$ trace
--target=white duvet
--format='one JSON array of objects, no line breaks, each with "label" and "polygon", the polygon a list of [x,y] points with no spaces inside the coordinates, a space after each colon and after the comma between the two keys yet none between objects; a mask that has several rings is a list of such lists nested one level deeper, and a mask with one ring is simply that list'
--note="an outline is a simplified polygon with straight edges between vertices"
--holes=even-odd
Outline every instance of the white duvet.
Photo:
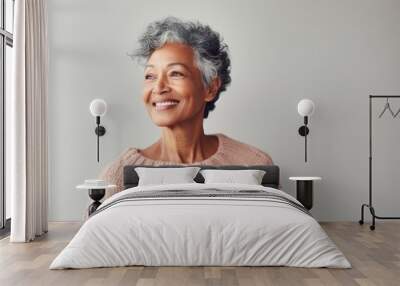
[{"label": "white duvet", "polygon": [[215,198],[211,197],[159,198],[125,201],[113,204],[117,200],[133,192],[177,190],[194,190],[215,189],[221,191],[260,190],[280,195],[298,203],[294,198],[278,190],[261,186],[232,184],[193,184],[142,186],[128,189],[113,196],[105,201],[100,207],[104,209],[87,220],[72,240],[50,265],[50,269],[108,267],[134,265],[157,266],[245,266],[281,266],[351,268],[350,264],[341,252],[330,239],[314,218],[298,209],[288,204],[254,198]]}]

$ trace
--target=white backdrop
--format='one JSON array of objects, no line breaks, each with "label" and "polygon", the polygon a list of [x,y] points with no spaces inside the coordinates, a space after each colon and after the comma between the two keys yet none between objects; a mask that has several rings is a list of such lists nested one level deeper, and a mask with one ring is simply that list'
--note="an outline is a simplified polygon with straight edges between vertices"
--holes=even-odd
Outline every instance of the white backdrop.
[{"label": "white backdrop", "polygon": [[[313,213],[318,220],[358,220],[360,204],[368,199],[368,94],[400,94],[400,1],[352,0],[348,1],[280,0],[238,1],[143,1],[121,0],[117,1],[95,0],[53,0],[48,3],[49,18],[50,66],[49,105],[49,141],[50,155],[49,202],[50,220],[80,220],[88,201],[87,193],[73,188],[85,179],[95,177],[102,167],[129,146],[146,147],[158,138],[158,129],[151,123],[141,102],[142,69],[126,55],[136,47],[137,38],[149,22],[171,15],[208,24],[222,35],[230,47],[232,63],[232,82],[205,123],[207,133],[222,132],[236,139],[252,144],[269,153],[281,169],[282,186],[290,195],[295,193],[294,183],[288,180],[288,176],[307,175],[321,176],[323,180],[316,183]],[[382,147],[377,154],[376,201],[379,215],[394,215],[400,202],[399,152],[397,148],[400,140],[399,117],[395,120],[379,119],[379,141]],[[96,163],[95,119],[90,116],[88,107],[91,100],[98,97],[109,102],[109,112],[103,120],[107,133],[101,140],[101,164]],[[309,162],[304,164],[304,139],[296,133],[303,120],[296,111],[297,102],[303,98],[310,98],[316,103],[316,110],[310,121]],[[392,105],[400,109],[400,101]],[[383,101],[376,110],[383,108]]]}]

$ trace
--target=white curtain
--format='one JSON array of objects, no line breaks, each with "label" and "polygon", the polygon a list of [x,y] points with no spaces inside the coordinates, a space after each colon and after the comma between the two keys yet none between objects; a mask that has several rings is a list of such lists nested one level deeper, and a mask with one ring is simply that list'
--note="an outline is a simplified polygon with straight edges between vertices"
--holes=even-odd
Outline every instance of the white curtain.
[{"label": "white curtain", "polygon": [[46,0],[15,0],[14,35],[14,48],[13,91],[8,99],[10,108],[6,112],[6,133],[7,143],[6,148],[7,152],[6,163],[9,168],[8,175],[9,184],[11,191],[11,242],[26,242],[30,241],[46,232],[48,228],[48,206],[47,202],[48,190],[48,175],[47,106],[48,52],[47,43],[47,15]]}]

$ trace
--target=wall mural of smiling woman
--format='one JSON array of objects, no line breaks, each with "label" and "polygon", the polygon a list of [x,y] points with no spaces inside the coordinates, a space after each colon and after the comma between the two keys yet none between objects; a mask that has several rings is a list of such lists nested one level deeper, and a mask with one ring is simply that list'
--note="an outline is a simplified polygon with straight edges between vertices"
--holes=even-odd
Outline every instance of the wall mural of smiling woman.
[{"label": "wall mural of smiling woman", "polygon": [[272,164],[272,159],[268,154],[250,145],[240,142],[220,133],[216,134],[206,135],[203,128],[203,122],[213,110],[220,95],[230,83],[230,61],[228,53],[228,48],[219,35],[208,26],[197,22],[185,22],[173,17],[169,17],[163,20],[151,23],[139,40],[140,47],[132,56],[145,64],[144,77],[143,100],[151,119],[161,130],[161,136],[155,143],[144,149],[130,148],[123,152],[120,157],[105,168],[99,177],[119,186],[106,194],[106,198],[122,189],[122,182],[123,166],[128,165],[267,165]]}]

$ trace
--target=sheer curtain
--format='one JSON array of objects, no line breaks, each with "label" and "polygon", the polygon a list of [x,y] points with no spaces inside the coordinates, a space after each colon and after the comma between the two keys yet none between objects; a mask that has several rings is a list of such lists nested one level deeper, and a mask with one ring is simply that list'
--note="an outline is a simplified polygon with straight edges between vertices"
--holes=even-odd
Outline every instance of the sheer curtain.
[{"label": "sheer curtain", "polygon": [[15,0],[14,39],[14,54],[13,91],[9,99],[11,108],[6,113],[6,132],[8,156],[6,158],[6,163],[9,170],[6,180],[10,180],[9,184],[11,191],[11,242],[28,242],[48,231],[48,207],[47,203],[48,189],[48,175],[47,110],[47,87],[48,65],[47,30],[47,17],[46,0]]}]

